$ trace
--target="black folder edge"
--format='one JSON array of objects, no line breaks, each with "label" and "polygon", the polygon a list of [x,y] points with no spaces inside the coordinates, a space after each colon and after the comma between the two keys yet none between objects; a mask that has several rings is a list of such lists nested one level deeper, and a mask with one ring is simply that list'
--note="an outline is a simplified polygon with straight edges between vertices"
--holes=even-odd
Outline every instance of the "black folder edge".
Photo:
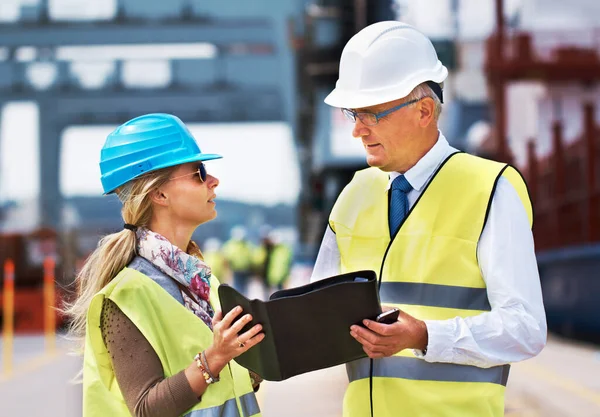
[{"label": "black folder edge", "polygon": [[[248,304],[250,308],[245,308],[242,305],[243,311],[237,318],[241,318],[244,314],[249,313],[253,315],[253,320],[244,326],[240,332],[241,335],[255,325],[260,323],[263,327],[262,332],[271,334],[273,338],[273,343],[275,350],[270,358],[261,358],[261,360],[271,360],[276,359],[278,379],[269,379],[272,381],[280,381],[289,378],[281,374],[277,352],[277,337],[272,331],[270,320],[258,320],[257,316],[268,318],[270,313],[264,311],[258,312],[255,306],[259,306],[268,308],[267,301],[273,301],[277,302],[278,299],[301,296],[309,292],[317,290],[321,288],[338,286],[352,282],[357,278],[366,278],[368,282],[377,281],[377,276],[375,272],[371,270],[359,270],[327,278],[297,287],[274,292],[268,300],[250,299],[239,293],[244,302],[238,304]],[[218,289],[219,297],[222,301],[222,291],[237,291],[232,287],[227,284],[221,284]],[[370,319],[375,320],[377,315],[381,313],[381,304],[378,290],[376,293],[379,305],[379,309],[373,317],[365,317],[365,319]],[[225,307],[222,305],[224,317],[231,309],[236,307],[237,304],[230,306],[225,312]],[[261,372],[246,365],[242,366],[260,375]],[[367,356],[366,353],[352,360],[360,359]],[[331,367],[339,365],[348,362],[341,362],[331,365]],[[362,323],[356,323],[356,324],[364,327]]]},{"label": "black folder edge", "polygon": [[[218,289],[220,301],[222,298],[222,292],[232,292],[238,295],[240,299],[238,303],[232,305],[229,309],[225,310],[221,300],[221,307],[223,308],[223,317],[230,311],[238,305],[242,307],[243,311],[234,319],[234,323],[246,314],[252,314],[252,318],[251,322],[247,323],[238,334],[242,334],[249,330],[256,324],[261,324],[263,328],[261,332],[265,333],[265,337],[273,337],[273,346],[275,350],[271,352],[264,352],[268,358],[259,358],[265,360],[275,361],[278,376],[282,374],[279,365],[279,360],[276,347],[276,340],[270,322],[265,301],[257,299],[250,300],[238,292],[232,287],[226,284],[221,284]],[[235,361],[240,365],[260,375],[261,371]],[[251,347],[247,352],[254,350]]]},{"label": "black folder edge", "polygon": [[[331,288],[348,284],[354,282],[356,278],[364,278],[368,280],[364,282],[357,282],[358,284],[377,283],[377,274],[371,270],[360,270],[330,277],[301,286],[275,292],[270,296],[269,301],[277,302],[280,299],[286,299],[299,297],[306,293],[324,288]],[[376,320],[377,315],[381,314],[382,310],[378,290],[375,291],[377,299],[378,310],[372,316],[364,318],[353,324],[365,327],[361,320],[366,319]],[[340,361],[332,364],[328,367],[331,367],[346,363],[362,358],[367,357],[366,353],[361,352],[361,354],[347,361]],[[290,375],[284,375],[279,372],[281,380],[289,379]],[[277,350],[277,337],[274,336],[276,348]],[[348,332],[351,330],[348,327]]]},{"label": "black folder edge", "polygon": [[[372,281],[377,280],[377,276],[375,272],[371,270],[360,270],[331,277],[320,280],[301,286],[274,292],[269,298],[268,302],[274,300],[281,298],[296,297],[321,288],[332,287],[352,282],[357,278],[366,278],[369,282]],[[335,285],[330,283],[335,282]]]}]

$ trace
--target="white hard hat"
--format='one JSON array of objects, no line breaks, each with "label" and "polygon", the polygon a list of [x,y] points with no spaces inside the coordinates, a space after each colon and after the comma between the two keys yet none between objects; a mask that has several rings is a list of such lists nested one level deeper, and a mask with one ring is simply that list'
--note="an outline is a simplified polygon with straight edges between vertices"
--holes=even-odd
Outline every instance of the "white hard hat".
[{"label": "white hard hat", "polygon": [[351,38],[344,48],[340,60],[339,77],[334,90],[323,100],[330,106],[344,108],[360,108],[388,102],[405,97],[419,84],[429,81],[440,83],[444,81],[448,73],[446,67],[439,61],[432,43],[426,36],[408,24],[396,21],[384,21],[367,26]]}]

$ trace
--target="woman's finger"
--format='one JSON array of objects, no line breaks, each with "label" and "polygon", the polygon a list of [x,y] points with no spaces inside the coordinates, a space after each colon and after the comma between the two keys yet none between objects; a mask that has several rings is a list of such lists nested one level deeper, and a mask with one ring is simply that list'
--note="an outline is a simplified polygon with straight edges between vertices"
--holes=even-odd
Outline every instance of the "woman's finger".
[{"label": "woman's finger", "polygon": [[233,334],[238,335],[238,334],[246,324],[247,324],[252,321],[252,316],[249,314],[245,314],[245,315],[240,318],[240,319],[236,321],[231,325],[230,330]]},{"label": "woman's finger", "polygon": [[263,330],[262,325],[258,324],[254,326],[249,330],[242,334],[237,337],[238,341],[245,343],[260,332]]},{"label": "woman's finger", "polygon": [[220,310],[216,310],[214,315],[212,319],[212,323],[213,327],[217,324],[222,320],[222,311]]},{"label": "woman's finger", "polygon": [[[260,333],[242,343],[245,346],[243,346],[239,354],[245,352],[262,341],[263,340],[264,340],[265,335],[264,333]],[[249,332],[245,333],[246,334]]]},{"label": "woman's finger", "polygon": [[221,322],[222,323],[222,327],[227,328],[231,327],[231,325],[234,320],[237,316],[242,313],[242,307],[238,306],[236,306],[224,316]]}]

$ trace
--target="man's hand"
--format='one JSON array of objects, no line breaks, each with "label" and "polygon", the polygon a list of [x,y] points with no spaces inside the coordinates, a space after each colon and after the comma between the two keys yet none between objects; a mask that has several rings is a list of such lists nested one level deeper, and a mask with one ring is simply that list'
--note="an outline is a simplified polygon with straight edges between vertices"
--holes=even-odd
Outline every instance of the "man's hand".
[{"label": "man's hand", "polygon": [[407,348],[424,350],[427,346],[428,340],[427,328],[424,322],[413,317],[402,311],[397,322],[388,325],[369,320],[364,320],[363,323],[367,328],[366,329],[359,326],[351,326],[351,334],[357,341],[363,345],[363,349],[370,358],[381,358],[391,356]]}]

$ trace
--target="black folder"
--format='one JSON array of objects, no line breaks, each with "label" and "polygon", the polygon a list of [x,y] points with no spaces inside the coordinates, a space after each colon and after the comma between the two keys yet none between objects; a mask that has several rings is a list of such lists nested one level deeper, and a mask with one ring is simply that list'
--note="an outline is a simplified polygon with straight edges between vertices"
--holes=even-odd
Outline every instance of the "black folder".
[{"label": "black folder", "polygon": [[354,324],[361,325],[364,318],[375,319],[381,311],[375,271],[363,270],[336,276],[302,286],[275,292],[268,301],[256,300],[249,300],[233,288],[225,284],[221,285],[218,290],[222,310],[224,315],[239,304],[243,309],[242,315],[249,312],[254,319],[241,330],[240,335],[256,324],[262,324],[265,337],[262,342],[234,359],[237,363],[270,381],[281,381],[300,374],[333,366],[366,357],[361,345],[350,334],[350,326]]}]

